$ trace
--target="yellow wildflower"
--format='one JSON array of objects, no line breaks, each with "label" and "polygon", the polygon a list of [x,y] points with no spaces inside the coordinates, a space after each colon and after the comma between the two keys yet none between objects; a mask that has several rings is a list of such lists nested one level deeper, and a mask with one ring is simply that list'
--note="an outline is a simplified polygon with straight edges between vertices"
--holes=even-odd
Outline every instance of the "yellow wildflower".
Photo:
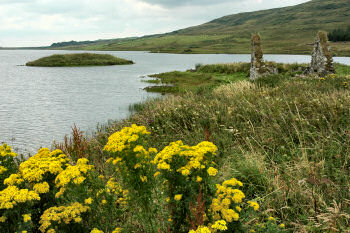
[{"label": "yellow wildflower", "polygon": [[22,214],[24,222],[32,221],[31,220],[31,215],[29,214],[24,214],[23,216]]},{"label": "yellow wildflower", "polygon": [[82,220],[82,218],[81,217],[78,217],[74,218],[74,220],[76,223],[80,223]]},{"label": "yellow wildflower", "polygon": [[215,222],[213,226],[212,224],[211,228],[218,230],[222,230],[220,231],[226,230],[228,229],[226,225],[226,221],[224,220],[219,220]]},{"label": "yellow wildflower", "polygon": [[259,204],[257,202],[249,201],[247,202],[251,208],[252,206],[254,210],[257,211],[259,208]]},{"label": "yellow wildflower", "polygon": [[89,233],[104,233],[104,232],[96,228],[95,228]]},{"label": "yellow wildflower", "polygon": [[207,171],[210,177],[211,176],[216,176],[217,172],[218,172],[217,169],[213,168],[214,167],[209,167],[207,170]]},{"label": "yellow wildflower", "polygon": [[73,203],[68,206],[64,206],[52,207],[44,211],[43,215],[40,217],[40,221],[38,222],[42,225],[40,225],[39,230],[42,232],[44,232],[51,226],[52,222],[64,222],[65,224],[69,224],[72,220],[78,218],[78,222],[80,216],[81,218],[81,214],[87,212],[90,208],[81,204],[77,202],[76,202],[74,203]]},{"label": "yellow wildflower", "polygon": [[49,184],[46,182],[42,182],[44,183],[39,183],[34,185],[33,190],[38,193],[41,194],[49,192],[50,188]]},{"label": "yellow wildflower", "polygon": [[174,196],[174,200],[179,201],[182,199],[182,194],[179,194]]},{"label": "yellow wildflower", "polygon": [[84,200],[85,205],[86,204],[92,204],[93,200],[91,197]]},{"label": "yellow wildflower", "polygon": [[198,230],[190,230],[189,233],[211,233],[211,231],[208,227],[204,226],[200,226],[196,229]]},{"label": "yellow wildflower", "polygon": [[160,175],[160,172],[156,172],[155,174],[154,172],[154,177],[156,177]]},{"label": "yellow wildflower", "polygon": [[9,186],[5,189],[0,191],[0,210],[3,209],[12,209],[16,204],[34,200],[40,200],[40,199],[39,195],[35,192],[34,191],[30,191],[27,189],[19,189],[15,186]]},{"label": "yellow wildflower", "polygon": [[7,219],[7,217],[3,216],[0,217],[0,222],[4,223]]},{"label": "yellow wildflower", "polygon": [[111,233],[121,233],[122,229],[123,228],[115,228],[113,232]]},{"label": "yellow wildflower", "polygon": [[6,145],[8,144],[2,144],[4,145],[0,146],[0,156],[3,157],[15,157],[18,155],[12,151],[11,146]]},{"label": "yellow wildflower", "polygon": [[147,182],[147,176],[140,176],[141,181],[143,182]]},{"label": "yellow wildflower", "polygon": [[130,143],[134,142],[138,140],[140,136],[151,134],[147,130],[145,126],[138,126],[134,124],[130,127],[125,127],[120,131],[113,134],[108,138],[108,142],[104,148],[104,150],[112,153],[124,151],[122,150],[129,148],[130,144]]},{"label": "yellow wildflower", "polygon": [[7,171],[7,167],[6,169],[5,167],[0,165],[0,175],[5,172]]}]

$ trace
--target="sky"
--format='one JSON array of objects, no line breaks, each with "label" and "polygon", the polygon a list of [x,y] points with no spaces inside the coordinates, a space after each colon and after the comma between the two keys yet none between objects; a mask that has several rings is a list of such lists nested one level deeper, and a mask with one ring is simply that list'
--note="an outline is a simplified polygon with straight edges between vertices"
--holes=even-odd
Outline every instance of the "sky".
[{"label": "sky", "polygon": [[56,42],[76,40],[75,41],[119,38],[148,35],[169,32],[180,29],[201,24],[226,15],[244,12],[288,6],[299,4],[309,0],[0,0],[0,47],[42,46],[46,46]]}]

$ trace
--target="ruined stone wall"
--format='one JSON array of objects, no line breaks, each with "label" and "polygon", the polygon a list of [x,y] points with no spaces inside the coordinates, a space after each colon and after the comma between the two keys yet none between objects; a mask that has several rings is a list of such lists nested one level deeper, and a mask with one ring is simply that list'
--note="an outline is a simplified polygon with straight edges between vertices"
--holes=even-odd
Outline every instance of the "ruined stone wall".
[{"label": "ruined stone wall", "polygon": [[261,46],[261,38],[259,34],[253,34],[251,38],[251,61],[250,76],[250,80],[254,80],[260,77],[271,74],[275,74],[278,73],[277,69],[271,66],[268,66],[264,63],[263,58],[263,54]]},{"label": "ruined stone wall", "polygon": [[325,76],[329,74],[335,73],[335,69],[334,68],[332,55],[330,47],[328,40],[327,33],[325,32],[319,31],[315,39],[313,50],[311,55],[312,57],[310,66],[305,70],[304,74],[307,75],[312,75]]}]

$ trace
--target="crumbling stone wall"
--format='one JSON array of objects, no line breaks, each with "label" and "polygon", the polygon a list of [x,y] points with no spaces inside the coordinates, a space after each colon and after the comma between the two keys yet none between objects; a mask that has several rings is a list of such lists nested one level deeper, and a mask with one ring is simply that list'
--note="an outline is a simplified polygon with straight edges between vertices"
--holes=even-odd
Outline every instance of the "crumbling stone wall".
[{"label": "crumbling stone wall", "polygon": [[319,31],[315,39],[314,46],[312,53],[312,58],[310,66],[305,70],[304,74],[307,75],[311,75],[326,76],[326,75],[335,73],[335,72],[331,50],[328,40],[327,33],[325,32]]},{"label": "crumbling stone wall", "polygon": [[251,38],[251,61],[250,76],[250,80],[254,80],[260,77],[271,74],[276,74],[279,72],[278,71],[275,67],[266,65],[263,60],[263,54],[261,46],[261,38],[259,34],[253,34]]}]

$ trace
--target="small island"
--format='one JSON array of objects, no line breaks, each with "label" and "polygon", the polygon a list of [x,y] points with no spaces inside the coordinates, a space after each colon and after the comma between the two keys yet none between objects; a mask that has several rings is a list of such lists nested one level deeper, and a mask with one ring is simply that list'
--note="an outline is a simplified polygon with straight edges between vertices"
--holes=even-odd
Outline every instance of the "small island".
[{"label": "small island", "polygon": [[41,58],[37,60],[26,63],[26,66],[50,67],[67,67],[88,66],[100,66],[121,65],[134,64],[134,62],[132,61],[120,58],[107,54],[80,53],[75,54],[59,54],[53,55],[46,57]]}]

